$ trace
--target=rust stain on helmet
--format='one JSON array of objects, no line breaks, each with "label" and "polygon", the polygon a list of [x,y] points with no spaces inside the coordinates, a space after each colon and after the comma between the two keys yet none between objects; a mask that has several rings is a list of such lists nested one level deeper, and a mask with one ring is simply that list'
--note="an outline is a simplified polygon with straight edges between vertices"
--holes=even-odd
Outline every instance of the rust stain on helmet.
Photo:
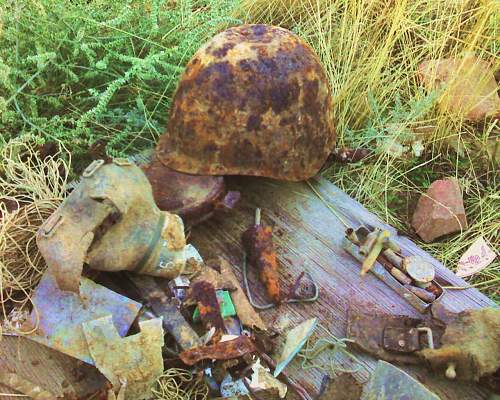
[{"label": "rust stain on helmet", "polygon": [[160,139],[157,150],[158,156],[162,163],[178,171],[195,174],[212,175],[246,175],[263,176],[294,181],[306,179],[317,173],[335,145],[335,133],[332,114],[332,99],[326,75],[318,57],[309,46],[298,37],[285,29],[267,25],[242,25],[227,30],[217,35],[197,51],[188,64],[179,84],[174,98],[167,131]]}]

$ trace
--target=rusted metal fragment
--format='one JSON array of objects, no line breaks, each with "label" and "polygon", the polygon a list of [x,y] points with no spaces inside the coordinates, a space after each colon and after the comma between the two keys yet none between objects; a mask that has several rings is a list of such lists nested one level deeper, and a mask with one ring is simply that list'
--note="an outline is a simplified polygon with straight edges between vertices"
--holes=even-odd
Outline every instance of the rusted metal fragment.
[{"label": "rusted metal fragment", "polygon": [[419,382],[403,371],[388,363],[383,361],[379,361],[372,375],[367,389],[361,399],[364,400],[405,400],[409,399],[416,400],[440,400],[440,398],[429,390]]},{"label": "rusted metal fragment", "polygon": [[447,377],[468,380],[478,380],[482,377],[494,374],[500,367],[500,310],[496,308],[483,308],[485,309],[465,311],[458,314],[454,321],[449,323],[441,339],[441,347],[436,349],[424,349],[419,353],[437,370],[447,370]]},{"label": "rusted metal fragment", "polygon": [[209,329],[213,327],[221,332],[224,331],[224,322],[220,312],[220,307],[214,286],[209,281],[197,281],[191,285],[191,296],[196,301],[200,313],[200,317],[205,326]]},{"label": "rusted metal fragment", "polygon": [[193,365],[205,359],[228,360],[241,357],[247,354],[255,352],[256,350],[254,343],[248,336],[243,335],[231,340],[219,342],[213,345],[203,346],[185,351],[180,353],[180,357],[183,362],[188,365]]},{"label": "rusted metal fragment", "polygon": [[256,217],[256,223],[245,231],[242,236],[242,241],[250,262],[259,273],[259,278],[265,286],[268,295],[276,305],[281,302],[281,291],[279,281],[279,268],[273,241],[273,232],[271,226],[266,226],[260,223],[260,217]]},{"label": "rusted metal fragment", "polygon": [[[434,279],[428,286],[429,295],[424,298],[430,300],[434,294],[435,298],[432,302],[423,301],[421,297],[425,297],[423,292],[420,297],[404,285],[406,280],[402,275],[403,271],[397,272],[395,266],[394,268],[384,255],[377,257],[377,263],[374,264],[371,271],[375,276],[394,290],[407,302],[420,312],[424,313],[432,306],[436,305],[444,296],[445,291]],[[360,252],[360,248],[352,242],[353,236],[351,230],[348,230],[347,237],[342,238],[342,248],[357,260],[362,263],[365,258]],[[365,240],[358,230],[355,232],[359,238],[360,242]],[[415,291],[420,288],[414,287]]]},{"label": "rusted metal fragment", "polygon": [[175,93],[167,131],[160,139],[157,149],[158,156],[162,163],[181,172],[205,175],[255,175],[295,181],[309,178],[316,174],[327,158],[335,144],[332,98],[326,74],[319,59],[310,46],[297,36],[285,29],[267,25],[242,25],[222,31],[199,49],[188,64]]},{"label": "rusted metal fragment", "polygon": [[267,327],[257,312],[253,308],[249,302],[234,273],[232,268],[227,261],[222,258],[219,258],[220,267],[222,276],[233,284],[235,290],[231,292],[231,297],[235,306],[238,317],[243,325],[252,328],[256,327],[261,330],[266,330]]},{"label": "rusted metal fragment", "polygon": [[199,275],[192,279],[192,284],[197,282],[204,281],[211,283],[215,289],[221,290],[223,289],[232,290],[236,289],[235,285],[231,282],[229,278],[214,268],[212,267],[218,267],[218,265],[213,265],[213,261],[211,260],[206,264],[208,265],[206,268],[202,269]]},{"label": "rusted metal fragment", "polygon": [[198,262],[202,259],[192,246],[186,245],[183,222],[178,216],[159,210],[154,201],[151,186],[141,169],[125,160],[114,160],[108,165],[101,160],[91,164],[83,173],[81,182],[40,229],[37,235],[37,243],[42,254],[54,275],[60,288],[66,290],[77,291],[82,268],[84,262],[94,269],[106,271],[128,270],[151,275],[173,278],[180,274],[188,262]]},{"label": "rusted metal fragment", "polygon": [[[54,400],[60,398],[62,398],[23,377],[16,373],[7,371],[0,362],[0,384],[4,385],[34,400]],[[0,394],[0,398],[4,395]]]},{"label": "rusted metal fragment", "polygon": [[325,375],[324,382],[325,382],[324,389],[320,390],[320,394],[317,400],[360,400],[363,389],[363,385],[355,379],[353,375],[348,373],[340,373],[332,379],[327,375]]},{"label": "rusted metal fragment", "polygon": [[141,333],[122,338],[113,325],[111,316],[110,316],[83,323],[83,328],[89,349],[97,368],[112,384],[114,388],[119,389],[126,381],[126,400],[133,400],[147,399],[152,397],[152,390],[156,381],[163,371],[162,348],[164,344],[162,324],[161,318],[140,322]]},{"label": "rusted metal fragment", "polygon": [[[400,362],[413,364],[421,362],[418,356],[417,351],[428,346],[425,335],[420,334],[417,328],[425,326],[429,326],[429,324],[420,319],[411,318],[406,316],[396,316],[383,314],[358,312],[349,309],[348,317],[347,334],[348,339],[354,340],[354,345],[360,349],[380,359],[392,362]],[[444,329],[439,323],[433,322],[431,326],[435,343],[438,343]]]},{"label": "rusted metal fragment", "polygon": [[[218,302],[220,306],[220,312],[223,319],[225,323],[225,328],[227,325],[227,321],[231,319],[232,317],[236,316],[236,311],[234,305],[230,296],[229,292],[225,290],[216,290],[216,294]],[[198,308],[196,308],[193,314],[192,318],[194,322],[198,322],[200,318],[200,313]],[[229,325],[233,325],[230,322]]]},{"label": "rusted metal fragment", "polygon": [[191,348],[201,345],[200,338],[187,322],[175,304],[169,299],[165,293],[152,277],[134,275],[130,274],[129,277],[138,289],[143,299],[147,301],[155,313],[162,318],[163,327],[172,335],[181,348],[185,350]]},{"label": "rusted metal fragment", "polygon": [[431,303],[435,301],[436,297],[433,293],[421,288],[410,285],[404,285],[405,288],[414,294],[420,299],[426,302],[427,303]]},{"label": "rusted metal fragment", "polygon": [[383,333],[382,342],[384,349],[407,353],[411,353],[420,350],[421,346],[419,338],[420,334],[416,327],[412,328],[395,326],[386,326]]},{"label": "rusted metal fragment", "polygon": [[227,209],[233,208],[239,199],[239,192],[227,192],[225,186],[223,177],[219,176],[203,176],[187,174],[175,171],[165,166],[155,158],[152,162],[141,167],[151,184],[154,198],[160,210],[167,211],[179,215],[187,225],[194,225],[203,221],[212,216],[215,211],[226,208]]},{"label": "rusted metal fragment", "polygon": [[76,358],[93,366],[94,362],[89,351],[82,327],[82,323],[88,322],[105,316],[112,315],[112,323],[119,335],[125,335],[143,305],[118,294],[82,276],[80,284],[80,295],[67,291],[61,291],[58,287],[54,278],[50,272],[46,272],[34,293],[32,298],[34,309],[29,319],[23,327],[23,332],[36,328],[33,335],[24,335],[30,339]]}]

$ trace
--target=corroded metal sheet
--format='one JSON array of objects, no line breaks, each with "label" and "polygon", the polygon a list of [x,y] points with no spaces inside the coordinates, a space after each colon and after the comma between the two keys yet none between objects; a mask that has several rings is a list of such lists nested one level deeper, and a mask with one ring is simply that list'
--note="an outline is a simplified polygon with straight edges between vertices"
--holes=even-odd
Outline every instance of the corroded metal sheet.
[{"label": "corroded metal sheet", "polygon": [[80,295],[67,291],[61,291],[58,287],[54,278],[50,273],[46,273],[43,277],[35,291],[32,298],[34,306],[34,310],[23,328],[26,331],[36,326],[39,318],[38,327],[34,333],[25,337],[93,365],[94,361],[89,352],[82,327],[83,323],[105,316],[112,315],[112,322],[119,335],[124,336],[128,331],[142,306],[141,304],[116,293],[82,276],[80,284]]},{"label": "corroded metal sheet", "polygon": [[122,338],[114,326],[111,316],[107,316],[83,324],[83,329],[91,354],[95,361],[96,366],[112,384],[116,390],[125,385],[126,400],[139,400],[151,398],[152,394],[151,390],[163,370],[162,348],[164,341],[161,317],[139,323],[141,332],[134,335]]},{"label": "corroded metal sheet", "polygon": [[318,57],[309,45],[291,32],[283,28],[266,25],[241,25],[224,31],[214,37],[198,50],[188,64],[175,93],[167,130],[160,139],[157,149],[160,161],[178,171],[203,175],[256,175],[288,180],[299,180],[306,179],[316,174],[327,158],[335,144],[335,132],[333,124],[333,102],[326,74]]},{"label": "corroded metal sheet", "polygon": [[200,345],[201,341],[197,334],[185,319],[181,312],[152,277],[130,274],[129,277],[140,293],[143,299],[149,303],[156,315],[163,317],[163,326],[175,339],[182,349],[189,349]]},{"label": "corroded metal sheet", "polygon": [[142,166],[142,168],[152,186],[153,193],[156,203],[161,210],[177,214],[181,217],[186,225],[194,225],[212,216],[214,212],[220,209],[228,209],[233,207],[239,199],[239,192],[227,192],[225,189],[224,178],[220,176],[203,176],[187,174],[175,171],[167,167],[155,159],[148,164]]}]

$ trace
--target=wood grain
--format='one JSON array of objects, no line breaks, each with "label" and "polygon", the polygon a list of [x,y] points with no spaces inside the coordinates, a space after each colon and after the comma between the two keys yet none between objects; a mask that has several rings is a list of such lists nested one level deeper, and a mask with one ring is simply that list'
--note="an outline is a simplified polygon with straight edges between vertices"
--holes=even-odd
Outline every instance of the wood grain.
[{"label": "wood grain", "polygon": [[[73,400],[90,398],[92,394],[104,388],[106,380],[96,369],[82,362],[25,338],[4,336],[0,340],[0,367],[5,368],[42,387],[58,396]],[[0,400],[18,400],[25,397],[8,396],[7,394],[18,393],[9,388],[0,386]]]}]

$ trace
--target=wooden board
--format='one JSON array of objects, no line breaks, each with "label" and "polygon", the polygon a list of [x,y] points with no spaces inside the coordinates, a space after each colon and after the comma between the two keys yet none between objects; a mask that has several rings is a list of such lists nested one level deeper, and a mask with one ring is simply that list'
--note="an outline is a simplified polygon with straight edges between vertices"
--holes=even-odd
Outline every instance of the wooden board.
[{"label": "wooden board", "polygon": [[[418,316],[417,312],[374,276],[368,274],[363,280],[359,276],[359,265],[341,249],[340,244],[345,228],[343,224],[305,183],[287,183],[255,178],[241,178],[230,182],[231,189],[241,190],[242,200],[239,208],[225,215],[220,215],[191,230],[191,240],[199,249],[204,258],[223,256],[236,268],[241,280],[242,251],[240,235],[253,221],[255,207],[263,208],[263,222],[275,226],[275,239],[283,272],[282,285],[289,285],[302,270],[308,270],[321,288],[320,298],[315,304],[283,306],[279,309],[261,313],[266,322],[274,326],[288,320],[291,327],[308,318],[317,317],[323,327],[338,337],[344,337],[346,330],[346,312],[348,307],[369,310],[375,309],[395,314]],[[80,364],[76,360],[25,339],[5,337],[0,341],[0,360],[27,378],[58,393],[67,393],[66,398],[88,398],[87,394],[104,387],[104,379],[91,367]],[[360,223],[387,228],[396,236],[395,230],[385,224],[336,187],[325,180],[312,182],[323,198],[331,204],[344,221],[356,228]],[[474,384],[450,382],[424,370],[423,368],[403,368],[424,383],[444,399],[486,399],[487,392]],[[447,292],[443,302],[450,310],[459,311],[469,308],[477,308],[494,304],[475,289]],[[302,370],[299,360],[295,360],[286,370],[294,380],[299,382],[309,391],[311,399],[317,394],[323,374],[320,370]],[[422,255],[436,266],[438,277],[452,285],[463,285],[464,281],[457,277],[407,238],[399,237],[398,241],[405,253]],[[354,375],[359,382],[366,382],[377,361],[363,354],[357,354],[361,361],[362,369]],[[345,357],[338,355],[334,358],[345,367],[352,365]],[[329,356],[326,352],[320,357],[319,362],[326,362]],[[256,286],[256,301],[264,302]],[[0,395],[0,400],[20,398]],[[12,393],[8,389],[0,387],[0,393]]]},{"label": "wooden board", "polygon": [[[360,279],[358,263],[340,247],[345,228],[344,224],[311,189],[306,183],[288,183],[252,178],[238,178],[230,182],[231,189],[240,190],[243,198],[239,207],[228,215],[217,216],[191,232],[191,241],[198,248],[205,259],[218,256],[225,257],[237,270],[241,280],[242,251],[240,235],[253,223],[255,207],[262,207],[262,219],[266,223],[274,226],[276,244],[283,273],[282,283],[286,288],[302,270],[307,270],[321,287],[320,298],[315,304],[285,305],[276,310],[261,312],[265,321],[275,326],[289,319],[292,327],[308,318],[317,317],[323,327],[338,337],[346,337],[346,314],[348,307],[363,310],[375,310],[418,317],[419,313],[403,300],[391,289],[371,274]],[[395,229],[387,225],[335,186],[325,180],[310,181],[324,199],[335,209],[335,213],[350,226],[357,227],[362,224],[388,229],[393,237],[397,235]],[[484,399],[488,394],[476,384],[451,382],[421,368],[405,367],[406,371],[424,383],[443,399]],[[447,291],[442,303],[451,311],[460,311],[494,304],[476,289]],[[302,370],[300,360],[296,359],[286,370],[292,378],[306,388],[312,400],[317,395],[324,372],[317,369]],[[435,266],[439,280],[445,284],[461,286],[466,283],[405,237],[396,237],[405,254],[416,254],[424,256]],[[366,382],[377,361],[366,355],[358,353],[363,369],[355,375],[358,381]],[[335,359],[347,368],[354,366],[346,357],[338,354]],[[265,301],[256,285],[256,298],[261,303]],[[328,361],[329,355],[326,351],[318,360],[324,363]]]},{"label": "wooden board", "polygon": [[[48,390],[58,396],[64,395],[64,398],[75,400],[84,400],[91,399],[91,395],[105,388],[105,378],[94,368],[84,363],[28,339],[8,336],[3,336],[0,340],[0,368],[6,368],[11,372],[15,372],[25,379]],[[8,395],[18,393],[10,388],[0,385],[0,400],[18,400],[23,397]]]}]

